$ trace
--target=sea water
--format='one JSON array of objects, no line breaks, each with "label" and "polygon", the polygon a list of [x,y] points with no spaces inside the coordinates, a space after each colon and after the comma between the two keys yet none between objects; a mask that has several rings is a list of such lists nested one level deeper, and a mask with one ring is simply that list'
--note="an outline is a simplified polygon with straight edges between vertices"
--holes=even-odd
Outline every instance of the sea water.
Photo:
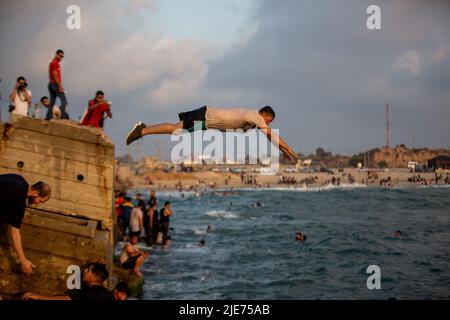
[{"label": "sea water", "polygon": [[[139,299],[390,299],[441,299],[450,297],[450,187],[410,187],[389,189],[360,187],[314,189],[294,188],[270,190],[240,191],[236,195],[226,196],[211,194],[197,198],[192,193],[181,198],[179,193],[157,193],[160,206],[166,200],[172,201],[173,211],[171,236],[173,241],[171,249],[152,248],[149,261],[142,268],[145,279],[144,293]],[[367,286],[367,267],[376,264],[380,269],[381,290],[369,290]],[[305,243],[295,242],[295,234],[298,230],[308,236]],[[397,229],[403,231],[400,239],[392,236]],[[204,247],[196,246],[200,239],[207,241]],[[212,232],[205,232],[208,225],[212,227]],[[259,201],[263,206],[251,206]]]}]

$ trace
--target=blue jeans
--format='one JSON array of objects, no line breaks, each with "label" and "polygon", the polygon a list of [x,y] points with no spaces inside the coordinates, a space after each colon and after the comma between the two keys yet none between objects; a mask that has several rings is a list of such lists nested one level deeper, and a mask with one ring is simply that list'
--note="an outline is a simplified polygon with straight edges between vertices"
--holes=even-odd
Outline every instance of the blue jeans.
[{"label": "blue jeans", "polygon": [[50,103],[49,107],[47,111],[46,120],[49,120],[53,118],[53,107],[55,104],[57,96],[60,99],[61,103],[60,109],[61,111],[61,119],[69,119],[69,116],[66,111],[67,101],[66,97],[64,92],[60,92],[57,84],[53,84],[49,83],[48,87],[50,94]]}]

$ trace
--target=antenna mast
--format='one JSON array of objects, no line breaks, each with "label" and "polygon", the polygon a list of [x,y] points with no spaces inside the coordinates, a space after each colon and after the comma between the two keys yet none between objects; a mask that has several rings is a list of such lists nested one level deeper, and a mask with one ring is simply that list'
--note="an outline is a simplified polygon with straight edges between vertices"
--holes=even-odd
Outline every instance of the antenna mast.
[{"label": "antenna mast", "polygon": [[390,108],[388,103],[386,102],[385,110],[386,126],[386,147],[389,148],[390,148],[391,138],[390,117]]}]

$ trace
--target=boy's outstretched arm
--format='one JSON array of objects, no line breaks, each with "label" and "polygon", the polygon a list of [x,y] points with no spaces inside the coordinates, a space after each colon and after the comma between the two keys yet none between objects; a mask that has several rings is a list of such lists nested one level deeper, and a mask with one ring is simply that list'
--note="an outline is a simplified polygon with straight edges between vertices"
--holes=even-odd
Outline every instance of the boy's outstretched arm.
[{"label": "boy's outstretched arm", "polygon": [[258,128],[266,135],[267,139],[276,145],[277,145],[280,150],[281,151],[282,151],[284,155],[292,161],[295,162],[300,159],[299,158],[299,157],[279,135],[272,131],[270,127],[266,127],[262,128]]}]

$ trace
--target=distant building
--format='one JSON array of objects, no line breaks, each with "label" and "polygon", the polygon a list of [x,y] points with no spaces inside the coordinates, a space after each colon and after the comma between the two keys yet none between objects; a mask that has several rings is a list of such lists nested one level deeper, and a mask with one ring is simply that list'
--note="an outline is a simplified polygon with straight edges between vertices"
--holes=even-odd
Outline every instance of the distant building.
[{"label": "distant building", "polygon": [[434,158],[428,160],[427,165],[428,163],[428,168],[433,168],[434,170],[441,169],[447,170],[450,169],[450,158],[449,156],[441,155]]},{"label": "distant building", "polygon": [[150,157],[144,157],[145,167],[148,170],[155,170],[158,166],[160,163],[160,159],[156,157],[152,157],[148,156]]},{"label": "distant building", "polygon": [[332,152],[326,152],[323,148],[320,148],[316,149],[316,157],[322,159],[327,158],[331,158],[332,156]]},{"label": "distant building", "polygon": [[131,155],[129,154],[127,154],[121,157],[116,157],[116,160],[121,164],[129,164],[133,163],[133,159]]},{"label": "distant building", "polygon": [[410,169],[415,169],[419,164],[418,162],[414,161],[409,161],[407,167]]},{"label": "distant building", "polygon": [[296,164],[296,170],[300,170],[306,167],[310,167],[312,164],[312,159],[304,159],[302,160],[298,160]]}]

